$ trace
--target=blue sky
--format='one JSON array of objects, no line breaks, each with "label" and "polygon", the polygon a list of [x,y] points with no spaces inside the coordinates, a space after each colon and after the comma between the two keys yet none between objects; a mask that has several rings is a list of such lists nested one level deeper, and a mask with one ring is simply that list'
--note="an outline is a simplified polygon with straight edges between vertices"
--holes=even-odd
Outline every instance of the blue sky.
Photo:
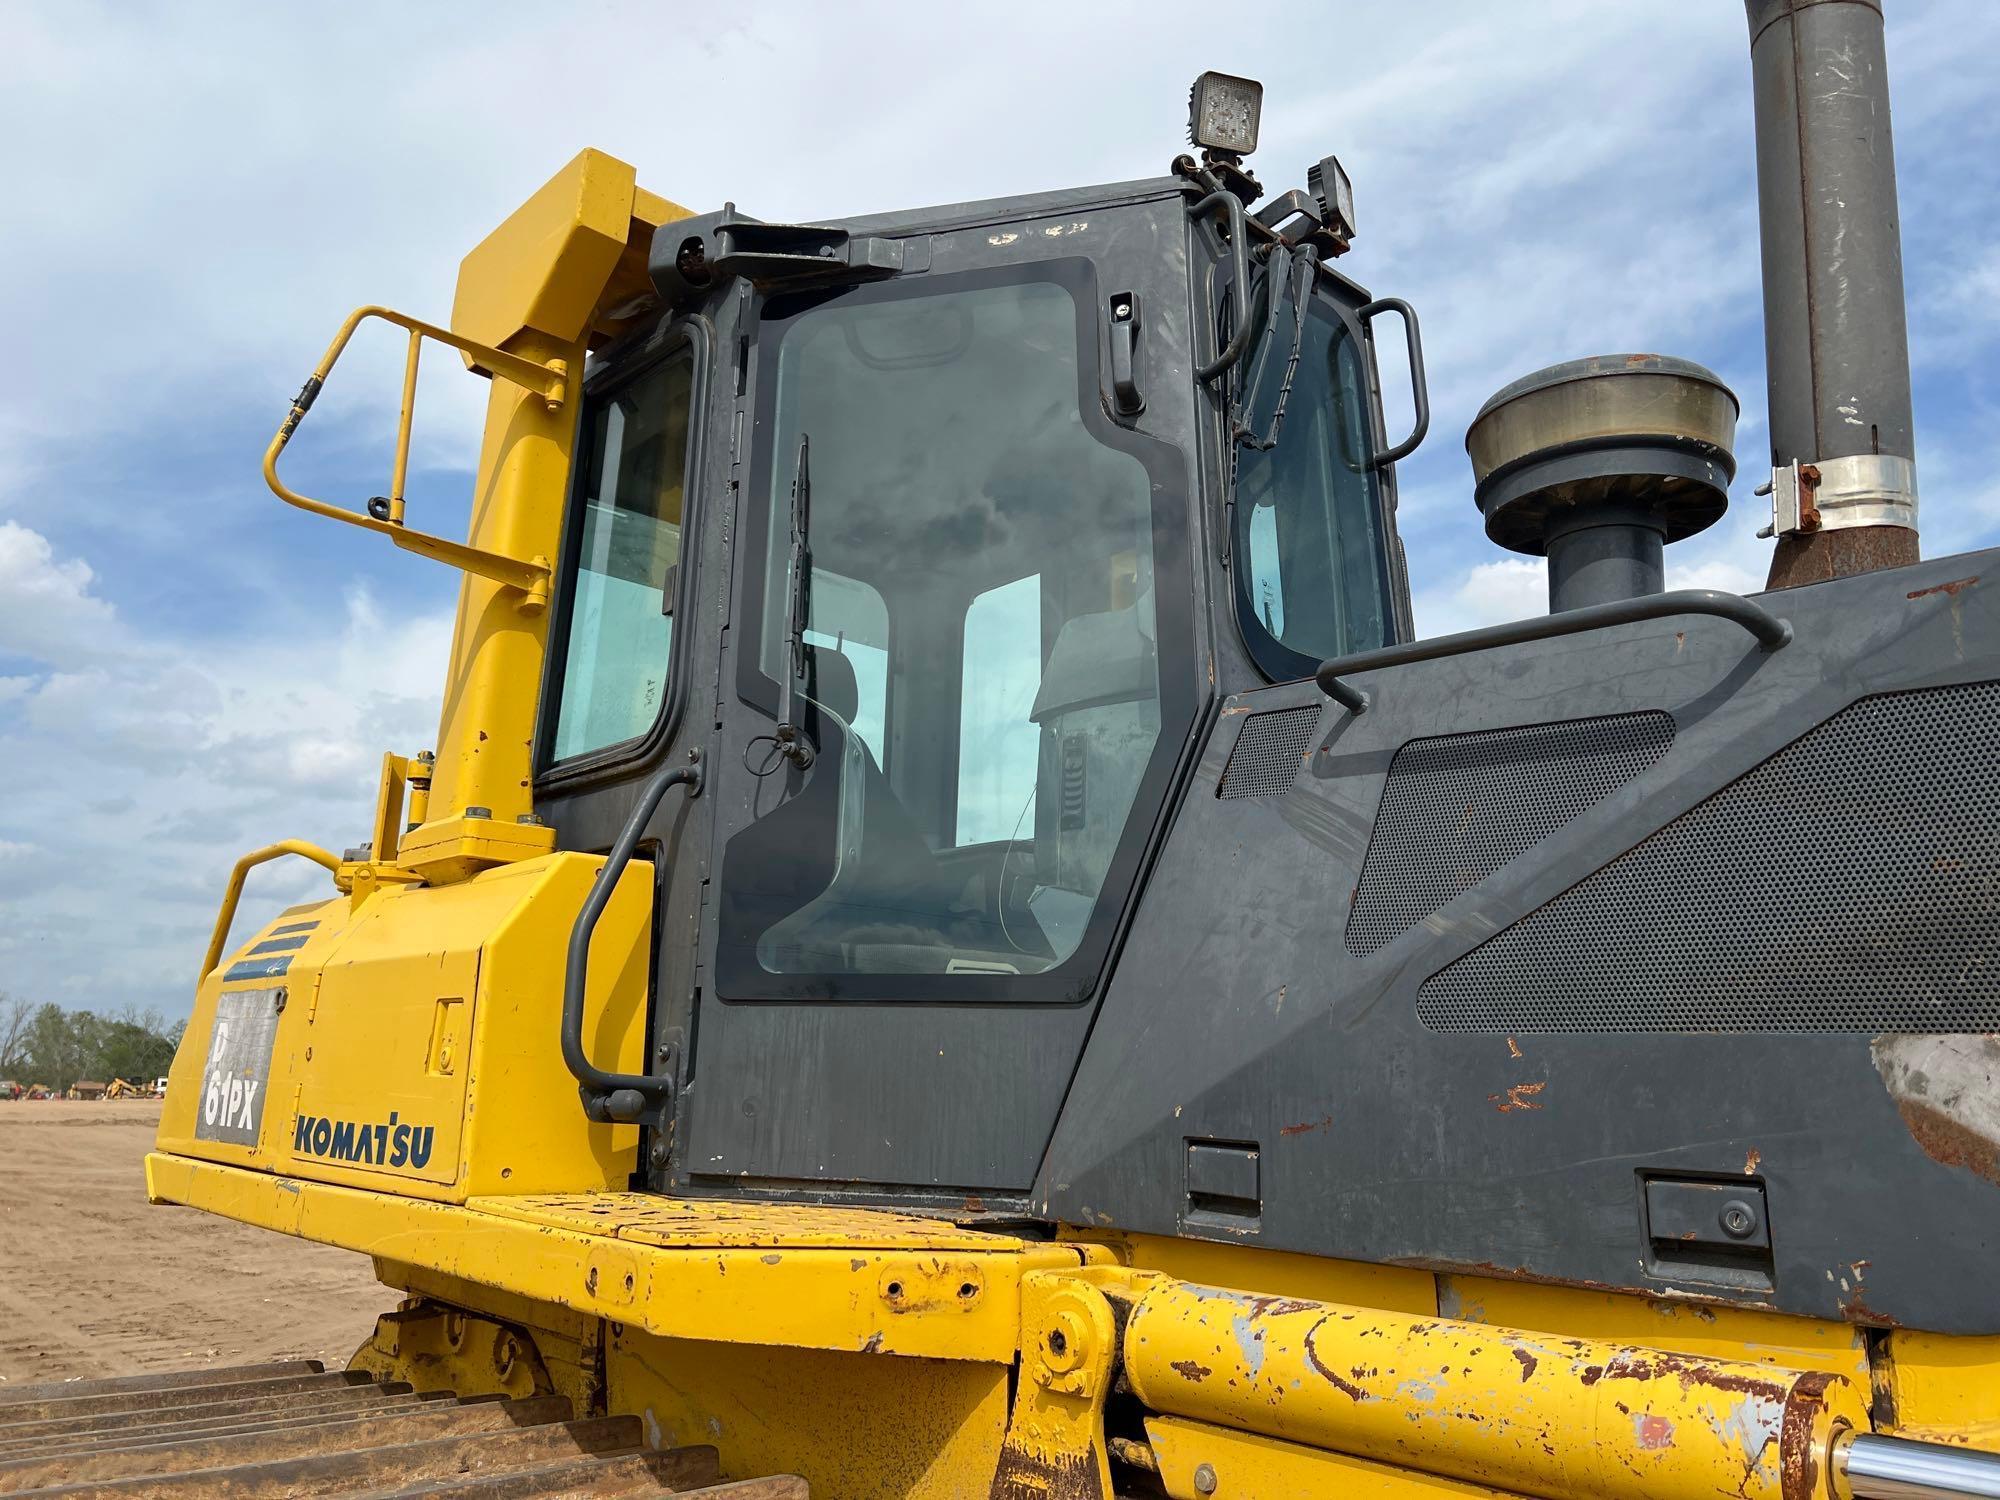
[{"label": "blue sky", "polygon": [[[681,6],[118,6],[0,3],[0,200],[12,206],[0,230],[0,991],[111,1010],[134,1004],[182,1014],[227,867],[241,850],[286,835],[340,847],[362,838],[380,752],[430,744],[456,575],[278,505],[257,477],[262,445],[342,315],[367,300],[442,319],[461,254],[583,144],[634,161],[646,186],[700,210],[731,200],[762,218],[812,218],[1156,174],[1180,147],[1187,81],[1205,66],[1261,77],[1268,89],[1258,170],[1273,190],[1302,184],[1307,163],[1338,152],[1354,180],[1360,235],[1343,269],[1421,309],[1436,413],[1430,441],[1402,467],[1403,525],[1424,634],[1541,609],[1538,569],[1484,543],[1460,440],[1477,403],[1518,373],[1582,353],[1657,349],[1708,363],[1743,399],[1742,469],[1729,519],[1669,555],[1676,581],[1757,588],[1769,557],[1749,489],[1766,440],[1746,33],[1733,0],[1325,3],[1307,12],[1153,4],[984,8],[767,5],[718,30],[713,9]],[[2000,5],[1990,0],[1888,0],[1927,555],[2000,541],[2000,482],[1993,477],[2000,256],[1989,222],[2000,193]],[[400,351],[386,338],[358,344],[288,460],[308,492],[359,498],[383,488]],[[483,386],[437,360],[420,401],[414,512],[436,530],[461,528]],[[294,861],[255,877],[246,917],[324,889],[322,873]]]}]

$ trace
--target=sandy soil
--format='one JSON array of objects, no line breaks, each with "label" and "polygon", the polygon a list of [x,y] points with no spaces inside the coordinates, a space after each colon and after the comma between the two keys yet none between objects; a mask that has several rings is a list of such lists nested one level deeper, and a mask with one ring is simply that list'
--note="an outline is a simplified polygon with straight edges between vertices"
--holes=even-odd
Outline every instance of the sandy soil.
[{"label": "sandy soil", "polygon": [[159,1101],[0,1101],[0,1382],[34,1382],[313,1356],[340,1369],[372,1328],[375,1315],[394,1307],[397,1294],[375,1282],[369,1258],[178,1207],[146,1204],[142,1160],[152,1144],[160,1112]]}]

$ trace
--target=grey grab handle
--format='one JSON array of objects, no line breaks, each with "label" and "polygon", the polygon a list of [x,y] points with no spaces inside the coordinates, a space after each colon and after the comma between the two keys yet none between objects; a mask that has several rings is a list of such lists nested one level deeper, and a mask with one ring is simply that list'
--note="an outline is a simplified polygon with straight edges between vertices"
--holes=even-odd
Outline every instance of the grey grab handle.
[{"label": "grey grab handle", "polygon": [[1398,461],[1415,450],[1427,434],[1430,421],[1430,409],[1418,318],[1414,308],[1402,298],[1386,297],[1373,300],[1357,310],[1356,316],[1366,328],[1382,311],[1394,311],[1399,315],[1404,325],[1415,412],[1415,424],[1408,437],[1372,457],[1371,466],[1379,468]]},{"label": "grey grab handle", "polygon": [[1233,192],[1218,187],[1188,209],[1189,218],[1199,217],[1213,207],[1222,206],[1227,212],[1235,291],[1238,303],[1243,309],[1228,343],[1213,360],[1195,369],[1196,380],[1205,382],[1226,371],[1240,360],[1249,342],[1252,322],[1247,303],[1249,283],[1247,234],[1243,204]]},{"label": "grey grab handle", "polygon": [[1713,590],[1682,590],[1616,601],[1363,652],[1321,662],[1314,676],[1323,693],[1356,715],[1366,711],[1370,701],[1368,693],[1343,679],[1349,674],[1443,658],[1496,647],[1554,638],[1630,623],[1683,615],[1706,615],[1730,620],[1750,632],[1767,652],[1781,648],[1794,638],[1790,623],[1743,596]]}]

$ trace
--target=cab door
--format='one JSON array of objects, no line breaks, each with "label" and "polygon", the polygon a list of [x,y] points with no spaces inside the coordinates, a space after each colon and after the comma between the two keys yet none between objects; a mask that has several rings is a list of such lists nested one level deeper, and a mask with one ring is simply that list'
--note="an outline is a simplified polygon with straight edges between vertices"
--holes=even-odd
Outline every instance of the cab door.
[{"label": "cab door", "polygon": [[670,1184],[680,1191],[923,1192],[1001,1203],[1031,1186],[1206,691],[1193,572],[1193,388],[1187,377],[1186,216],[1177,191],[1157,189],[1113,205],[1011,203],[933,223],[873,221],[868,234],[903,239],[902,274],[871,282],[766,293],[740,334],[748,363],[731,612],[717,692],[717,737],[703,800],[715,822],[693,1057]]}]

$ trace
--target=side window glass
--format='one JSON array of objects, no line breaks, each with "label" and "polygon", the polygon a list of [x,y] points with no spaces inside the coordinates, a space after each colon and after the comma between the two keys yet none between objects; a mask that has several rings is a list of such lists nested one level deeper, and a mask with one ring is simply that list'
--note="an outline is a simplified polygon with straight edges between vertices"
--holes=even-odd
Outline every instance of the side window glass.
[{"label": "side window glass", "polygon": [[665,703],[673,621],[670,613],[680,552],[692,374],[691,359],[683,353],[590,404],[580,437],[584,468],[569,619],[553,745],[554,759],[567,759],[645,734]]},{"label": "side window glass", "polygon": [[1032,716],[1042,677],[1040,574],[1034,574],[982,592],[972,600],[964,616],[955,846],[1034,837],[1033,809],[1036,798],[1040,731]]},{"label": "side window glass", "polygon": [[[1369,460],[1370,398],[1364,356],[1345,321],[1317,295],[1308,304],[1296,373],[1276,442],[1270,447],[1245,446],[1237,451],[1236,504],[1239,610],[1250,621],[1253,653],[1273,676],[1292,676],[1319,659],[1386,644],[1390,633],[1387,546],[1381,526],[1379,480]],[[1280,291],[1285,300],[1272,337],[1263,336],[1249,363],[1248,422],[1259,440],[1271,435],[1296,317],[1290,293]]]}]

